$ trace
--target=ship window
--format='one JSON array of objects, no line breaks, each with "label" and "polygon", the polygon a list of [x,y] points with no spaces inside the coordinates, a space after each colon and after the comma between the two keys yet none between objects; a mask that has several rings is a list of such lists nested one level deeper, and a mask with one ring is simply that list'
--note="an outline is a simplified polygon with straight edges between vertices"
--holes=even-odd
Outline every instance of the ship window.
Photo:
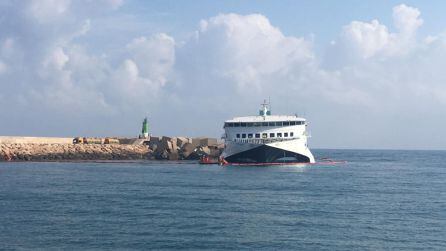
[{"label": "ship window", "polygon": [[284,137],[288,137],[288,133],[286,131],[284,134]]},{"label": "ship window", "polygon": [[253,123],[247,123],[247,127],[252,127],[253,125]]},{"label": "ship window", "polygon": [[282,137],[282,133],[277,133],[277,137]]},{"label": "ship window", "polygon": [[253,138],[253,134],[251,132],[249,135],[248,133],[248,138]]},{"label": "ship window", "polygon": [[275,137],[275,133],[270,133],[270,138],[274,138]]},{"label": "ship window", "polygon": [[255,122],[254,125],[256,127],[260,126],[263,124],[260,122]]},{"label": "ship window", "polygon": [[240,123],[241,125],[241,127],[246,127],[246,123],[242,123],[244,122]]},{"label": "ship window", "polygon": [[236,134],[236,138],[240,138],[240,134],[238,134],[240,133]]},{"label": "ship window", "polygon": [[283,126],[289,126],[290,124],[290,122],[288,121],[284,121],[283,124]]},{"label": "ship window", "polygon": [[256,133],[255,136],[255,138],[260,138],[260,133]]},{"label": "ship window", "polygon": [[269,122],[269,124],[267,125],[271,126],[275,126],[275,122]]},{"label": "ship window", "polygon": [[290,137],[293,137],[294,135],[294,133],[292,132],[290,132]]},{"label": "ship window", "polygon": [[267,133],[262,133],[262,138],[267,138]]},{"label": "ship window", "polygon": [[276,122],[276,126],[282,126],[282,122]]},{"label": "ship window", "polygon": [[268,122],[262,122],[262,126],[268,126]]},{"label": "ship window", "polygon": [[242,134],[242,138],[246,138],[246,134]]},{"label": "ship window", "polygon": [[296,121],[290,121],[290,125],[293,126],[291,125],[296,125]]},{"label": "ship window", "polygon": [[240,123],[234,123],[234,125],[233,123],[234,127],[240,127]]}]

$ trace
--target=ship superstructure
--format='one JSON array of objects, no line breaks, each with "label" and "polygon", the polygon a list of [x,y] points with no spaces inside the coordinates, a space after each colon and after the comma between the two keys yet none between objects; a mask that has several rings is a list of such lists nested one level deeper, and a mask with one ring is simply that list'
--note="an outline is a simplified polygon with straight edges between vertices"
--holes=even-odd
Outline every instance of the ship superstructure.
[{"label": "ship superstructure", "polygon": [[315,163],[313,156],[307,145],[307,139],[308,137],[306,120],[296,115],[291,116],[285,115],[272,115],[268,103],[264,102],[258,116],[237,117],[230,120],[225,121],[224,125],[225,133],[223,137],[225,141],[225,147],[221,157],[228,163]]}]

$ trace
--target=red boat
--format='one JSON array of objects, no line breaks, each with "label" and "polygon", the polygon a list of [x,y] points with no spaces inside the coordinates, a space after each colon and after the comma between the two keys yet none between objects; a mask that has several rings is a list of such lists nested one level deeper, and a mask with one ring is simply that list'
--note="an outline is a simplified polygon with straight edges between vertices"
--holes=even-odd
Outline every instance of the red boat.
[{"label": "red boat", "polygon": [[199,164],[218,164],[220,163],[218,159],[207,156],[202,156],[199,161]]}]

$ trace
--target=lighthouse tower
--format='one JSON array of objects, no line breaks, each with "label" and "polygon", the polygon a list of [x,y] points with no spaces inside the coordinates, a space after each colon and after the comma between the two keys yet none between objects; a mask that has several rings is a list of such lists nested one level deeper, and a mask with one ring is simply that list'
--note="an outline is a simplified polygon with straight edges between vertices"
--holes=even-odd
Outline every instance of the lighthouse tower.
[{"label": "lighthouse tower", "polygon": [[144,118],[142,126],[142,135],[141,133],[142,138],[149,138],[149,129],[147,117],[145,118]]}]

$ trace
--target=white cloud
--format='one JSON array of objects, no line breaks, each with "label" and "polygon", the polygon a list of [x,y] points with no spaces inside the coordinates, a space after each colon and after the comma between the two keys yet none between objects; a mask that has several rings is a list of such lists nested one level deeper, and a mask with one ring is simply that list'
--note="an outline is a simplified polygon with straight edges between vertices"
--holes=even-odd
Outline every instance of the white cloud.
[{"label": "white cloud", "polygon": [[418,9],[402,4],[401,5],[395,6],[393,9],[393,14],[394,24],[396,28],[400,30],[401,33],[406,34],[412,35],[423,23],[423,21],[420,17],[420,12]]},{"label": "white cloud", "polygon": [[[284,36],[279,29],[271,25],[266,17],[258,14],[247,15],[229,14],[221,14],[207,20],[202,20],[194,38],[189,41],[182,47],[178,49],[180,63],[179,67],[183,67],[183,76],[188,75],[194,78],[205,75],[213,80],[206,85],[214,85],[218,88],[220,83],[230,89],[234,88],[238,91],[254,90],[261,91],[268,83],[267,79],[276,74],[287,74],[294,68],[313,63],[314,57],[310,42],[302,38]],[[186,79],[187,82],[193,82],[197,80]]]},{"label": "white cloud", "polygon": [[4,74],[7,70],[7,65],[3,62],[0,60],[0,75]]},{"label": "white cloud", "polygon": [[56,69],[57,70],[62,70],[62,69],[67,62],[68,62],[69,58],[64,52],[62,48],[58,47],[49,55],[48,56],[43,63],[44,67],[52,67]]},{"label": "white cloud", "polygon": [[104,0],[106,4],[107,4],[113,9],[118,9],[120,7],[124,4],[124,0]]},{"label": "white cloud", "polygon": [[[35,119],[32,114],[46,114],[47,124],[37,125],[31,130],[46,130],[50,123],[60,126],[60,131],[66,134],[91,132],[93,124],[107,123],[111,134],[127,130],[148,112],[153,120],[154,127],[162,134],[219,135],[221,121],[229,116],[254,113],[257,104],[264,98],[271,97],[274,111],[287,113],[306,110],[314,125],[315,142],[322,146],[327,142],[333,146],[352,146],[377,145],[388,138],[410,145],[408,140],[391,132],[392,128],[403,126],[397,121],[392,122],[392,126],[386,126],[383,120],[417,121],[418,116],[434,117],[436,111],[445,112],[446,76],[442,68],[446,54],[446,40],[441,33],[418,39],[417,32],[422,26],[420,10],[404,5],[396,6],[393,10],[394,30],[379,21],[353,21],[342,28],[338,37],[329,44],[327,55],[319,56],[313,51],[313,39],[285,35],[263,15],[222,14],[201,21],[190,39],[178,41],[166,34],[142,31],[140,36],[126,38],[127,44],[111,46],[116,50],[91,50],[88,38],[92,35],[96,17],[103,11],[113,11],[122,5],[123,1],[98,1],[66,1],[22,2],[18,6],[5,4],[0,11],[5,17],[1,22],[4,30],[0,32],[0,80],[2,87],[0,109],[12,109],[27,119]],[[0,124],[0,130],[14,132],[14,123],[19,123],[17,118],[10,116],[10,122]],[[403,124],[420,135],[429,136],[412,125]],[[98,126],[97,133],[105,129]]]},{"label": "white cloud", "polygon": [[356,51],[361,58],[367,59],[388,48],[391,43],[395,40],[395,35],[389,33],[387,27],[381,24],[377,20],[373,20],[369,23],[367,23],[356,21],[351,22],[349,25],[344,27],[342,35],[341,34],[344,43],[350,43],[346,46],[348,49],[352,49]]},{"label": "white cloud", "polygon": [[140,75],[144,78],[150,79],[151,82],[158,87],[164,86],[167,81],[167,77],[171,71],[175,60],[175,43],[174,39],[165,34],[157,34],[150,38],[142,37],[135,39],[130,43],[126,47],[131,57],[141,70]]},{"label": "white cloud", "polygon": [[2,57],[9,57],[13,56],[14,52],[14,45],[15,43],[13,38],[8,37],[4,39],[4,40],[1,44],[1,50],[0,50]]},{"label": "white cloud", "polygon": [[71,3],[71,0],[32,0],[27,7],[26,10],[29,16],[41,23],[53,22],[58,19],[62,18],[66,15]]},{"label": "white cloud", "polygon": [[[343,30],[339,38],[339,42],[334,45],[332,50],[337,51],[336,58],[337,61],[344,61],[344,63],[357,63],[357,59],[367,59],[371,57],[380,57],[384,58],[390,56],[399,55],[403,55],[407,53],[415,46],[416,32],[418,28],[422,25],[423,21],[420,17],[420,13],[418,9],[401,4],[393,8],[393,14],[394,26],[398,29],[398,33],[391,33],[388,28],[377,20],[372,20],[370,23],[358,21],[353,21],[349,24],[343,27]],[[342,60],[341,52],[348,56]]]}]

